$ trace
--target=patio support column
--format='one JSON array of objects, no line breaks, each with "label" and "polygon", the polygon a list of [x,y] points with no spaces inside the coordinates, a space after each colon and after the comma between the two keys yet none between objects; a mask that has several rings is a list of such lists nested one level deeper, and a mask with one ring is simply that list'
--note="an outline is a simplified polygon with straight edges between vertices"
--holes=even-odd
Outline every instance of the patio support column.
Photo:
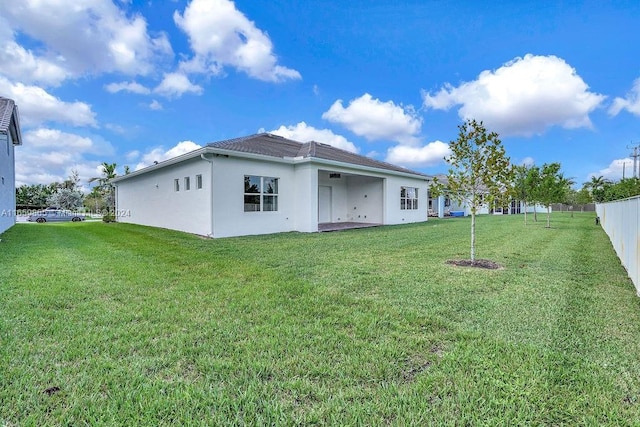
[{"label": "patio support column", "polygon": [[295,169],[295,186],[293,192],[296,203],[294,209],[295,214],[294,218],[296,231],[305,232],[318,232],[318,169],[309,163],[297,165]]},{"label": "patio support column", "polygon": [[438,216],[439,218],[443,218],[444,217],[445,199],[444,195],[440,195],[437,199],[438,212]]}]

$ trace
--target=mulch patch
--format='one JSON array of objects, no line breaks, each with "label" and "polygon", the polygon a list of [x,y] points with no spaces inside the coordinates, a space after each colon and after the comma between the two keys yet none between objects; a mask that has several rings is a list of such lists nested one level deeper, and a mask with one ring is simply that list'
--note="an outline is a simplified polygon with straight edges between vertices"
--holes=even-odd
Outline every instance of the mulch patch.
[{"label": "mulch patch", "polygon": [[477,259],[473,262],[470,260],[464,259],[466,260],[449,260],[445,262],[448,264],[463,267],[467,267],[480,268],[494,270],[503,268],[503,266],[493,261],[485,259]]}]

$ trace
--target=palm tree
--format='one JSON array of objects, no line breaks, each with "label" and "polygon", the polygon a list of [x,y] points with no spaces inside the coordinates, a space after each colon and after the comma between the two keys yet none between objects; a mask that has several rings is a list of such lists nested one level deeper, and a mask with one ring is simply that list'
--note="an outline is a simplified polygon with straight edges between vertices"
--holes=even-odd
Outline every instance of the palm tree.
[{"label": "palm tree", "polygon": [[90,178],[88,182],[90,183],[98,181],[98,187],[102,192],[106,200],[107,211],[115,211],[115,206],[114,187],[109,181],[114,178],[117,177],[116,168],[117,167],[116,163],[112,163],[102,162],[101,166],[102,172],[102,176]]},{"label": "palm tree", "polygon": [[607,179],[602,176],[592,176],[590,181],[583,184],[584,188],[587,188],[595,202],[601,202],[604,197],[604,192],[606,187],[611,184],[611,181]]}]

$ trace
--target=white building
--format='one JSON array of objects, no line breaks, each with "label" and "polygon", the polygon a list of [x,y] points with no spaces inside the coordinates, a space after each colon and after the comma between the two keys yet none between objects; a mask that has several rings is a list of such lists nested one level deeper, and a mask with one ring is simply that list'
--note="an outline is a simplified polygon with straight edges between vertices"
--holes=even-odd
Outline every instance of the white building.
[{"label": "white building", "polygon": [[427,220],[428,184],[430,176],[315,142],[301,143],[278,136],[265,133],[213,143],[194,151],[112,180],[116,188],[116,221],[166,228],[214,237],[223,237],[295,231],[316,232],[330,225],[374,225],[412,223]]},{"label": "white building", "polygon": [[[462,216],[471,216],[471,207],[465,202],[456,201],[450,194],[446,193],[435,198],[429,198],[428,203],[429,215],[441,217],[448,216],[453,213]],[[546,207],[539,204],[526,204],[520,200],[510,200],[506,205],[502,206],[496,203],[492,206],[486,203],[480,205],[476,213],[480,215],[485,214],[504,215],[519,214],[539,212],[547,212]],[[437,179],[446,186],[449,178],[445,175],[437,175]]]},{"label": "white building", "polygon": [[22,144],[22,138],[20,129],[18,109],[13,100],[0,97],[0,234],[15,224],[16,211],[15,166],[15,146]]}]

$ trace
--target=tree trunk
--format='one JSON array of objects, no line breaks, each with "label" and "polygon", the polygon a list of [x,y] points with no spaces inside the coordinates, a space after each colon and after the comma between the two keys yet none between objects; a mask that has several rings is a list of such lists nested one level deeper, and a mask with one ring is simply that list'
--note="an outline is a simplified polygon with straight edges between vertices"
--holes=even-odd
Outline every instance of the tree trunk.
[{"label": "tree trunk", "polygon": [[471,249],[470,253],[471,259],[472,264],[475,263],[475,214],[473,211],[471,214]]},{"label": "tree trunk", "polygon": [[548,205],[547,208],[547,223],[546,228],[550,228],[550,205]]},{"label": "tree trunk", "polygon": [[523,202],[524,212],[524,217],[525,227],[527,224],[527,206],[526,202]]},{"label": "tree trunk", "polygon": [[534,206],[534,222],[537,222],[537,211],[535,203]]}]

